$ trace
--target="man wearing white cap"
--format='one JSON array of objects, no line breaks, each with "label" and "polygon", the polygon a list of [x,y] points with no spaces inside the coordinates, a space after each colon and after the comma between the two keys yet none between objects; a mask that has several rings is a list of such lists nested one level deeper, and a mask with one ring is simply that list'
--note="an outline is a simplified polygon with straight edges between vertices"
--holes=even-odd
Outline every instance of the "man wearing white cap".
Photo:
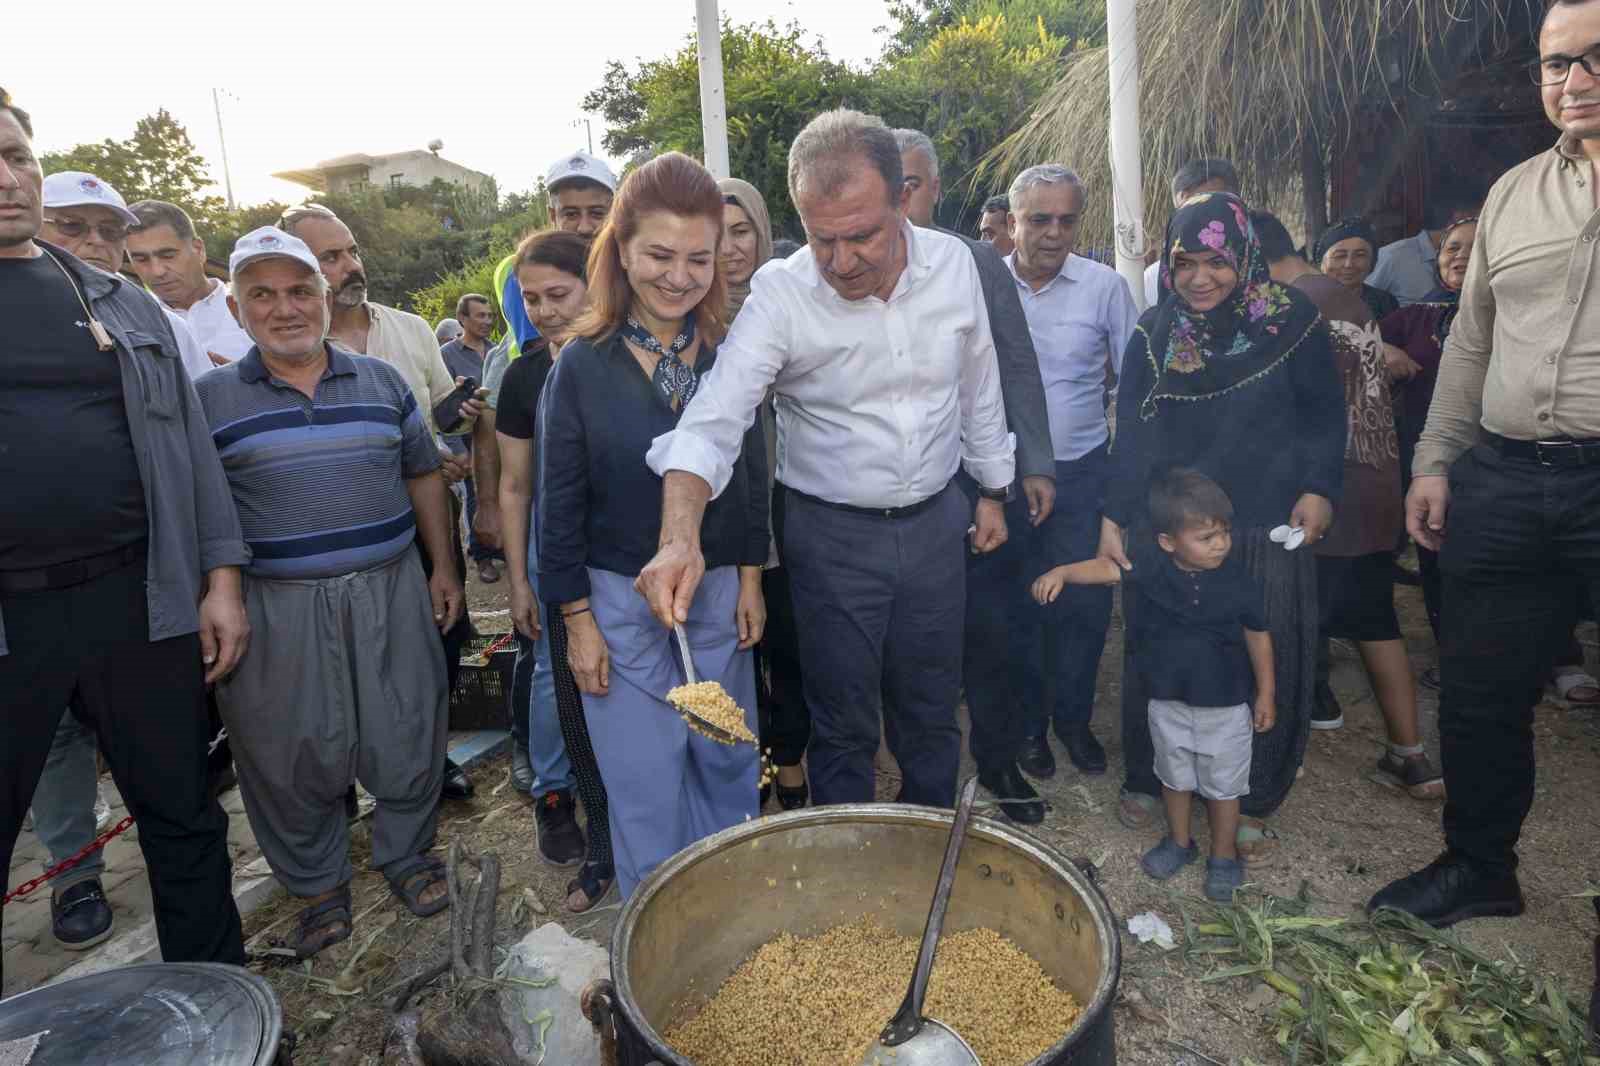
[{"label": "man wearing white cap", "polygon": [[[129,228],[139,224],[139,217],[128,209],[123,198],[117,190],[94,175],[78,171],[66,171],[48,175],[43,182],[44,225],[41,232],[46,239],[70,252],[85,262],[109,273],[119,273],[126,261]],[[196,339],[185,320],[157,301],[173,329],[184,364],[192,379],[210,370],[214,365]]]},{"label": "man wearing white cap", "polygon": [[189,215],[175,204],[154,200],[137,201],[130,209],[137,219],[129,235],[129,254],[134,271],[164,304],[184,319],[214,365],[221,365],[239,358],[250,348],[250,341],[227,308],[225,285],[206,274],[206,252]]},{"label": "man wearing white cap", "polygon": [[[449,492],[439,472],[440,455],[407,381],[385,361],[355,354],[329,340],[328,284],[307,244],[281,230],[265,226],[240,238],[230,259],[231,306],[256,344],[242,360],[206,375],[197,386],[253,558],[246,570],[246,609],[260,637],[217,694],[232,741],[244,801],[256,838],[280,883],[306,904],[290,942],[301,958],[351,936],[346,789],[357,779],[378,799],[372,832],[372,861],[414,915],[429,916],[449,905],[442,864],[430,854],[443,771],[448,700],[440,635],[463,614],[463,586],[451,560]],[[437,565],[426,579],[413,541],[420,537]]]},{"label": "man wearing white cap", "polygon": [[0,867],[5,870],[65,708],[95,731],[137,826],[149,876],[160,948],[166,961],[245,962],[238,916],[231,893],[226,817],[207,788],[205,685],[230,671],[249,642],[249,629],[240,599],[240,567],[250,559],[221,467],[167,321],[136,287],[38,239],[43,222],[43,178],[32,147],[31,120],[0,90],[0,322],[6,323],[5,357],[0,360],[0,482],[7,498],[0,510],[0,700],[6,727],[0,747]]}]

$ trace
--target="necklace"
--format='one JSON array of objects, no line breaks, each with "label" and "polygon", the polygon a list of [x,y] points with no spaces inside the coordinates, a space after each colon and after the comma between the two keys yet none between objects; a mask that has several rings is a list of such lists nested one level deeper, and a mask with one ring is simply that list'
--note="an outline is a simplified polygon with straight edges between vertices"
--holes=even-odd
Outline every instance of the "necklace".
[{"label": "necklace", "polygon": [[698,383],[693,369],[680,358],[680,354],[693,342],[696,334],[693,317],[689,316],[669,347],[664,348],[658,339],[630,315],[621,331],[624,338],[645,350],[660,356],[652,374],[652,382],[661,390],[675,410],[682,411],[694,396]]}]

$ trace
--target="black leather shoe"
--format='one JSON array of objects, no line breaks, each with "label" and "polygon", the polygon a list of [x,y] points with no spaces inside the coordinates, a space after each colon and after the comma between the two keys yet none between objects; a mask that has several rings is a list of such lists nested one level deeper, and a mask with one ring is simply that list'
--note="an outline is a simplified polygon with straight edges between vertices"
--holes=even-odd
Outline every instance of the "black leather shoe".
[{"label": "black leather shoe", "polygon": [[1042,823],[1045,813],[1044,804],[1036,790],[1029,783],[1015,764],[1009,764],[1001,768],[979,771],[979,783],[999,800],[1000,811],[1009,819],[1021,824],[1032,825]]},{"label": "black leather shoe", "polygon": [[1446,852],[1424,869],[1392,883],[1374,895],[1366,907],[1369,913],[1382,908],[1404,911],[1433,926],[1443,928],[1467,919],[1493,916],[1510,917],[1522,914],[1525,906],[1515,873],[1488,871],[1459,856]]},{"label": "black leather shoe", "polygon": [[472,797],[474,789],[472,783],[460,766],[447,757],[445,761],[444,774],[441,797],[445,799],[463,800]]},{"label": "black leather shoe", "polygon": [[511,755],[511,781],[514,788],[525,795],[531,792],[534,785],[534,775],[528,750],[513,737]]},{"label": "black leather shoe", "polygon": [[1091,731],[1086,723],[1063,735],[1058,734],[1073,765],[1082,773],[1089,775],[1103,775],[1107,769],[1107,758],[1104,748]]},{"label": "black leather shoe", "polygon": [[114,918],[99,880],[95,879],[77,883],[52,896],[51,905],[53,936],[62,947],[70,951],[86,950],[106,940],[111,934]]},{"label": "black leather shoe", "polygon": [[1016,761],[1017,766],[1026,774],[1041,779],[1048,779],[1054,776],[1057,768],[1056,762],[1046,737],[1041,735],[1026,739],[1019,750]]}]

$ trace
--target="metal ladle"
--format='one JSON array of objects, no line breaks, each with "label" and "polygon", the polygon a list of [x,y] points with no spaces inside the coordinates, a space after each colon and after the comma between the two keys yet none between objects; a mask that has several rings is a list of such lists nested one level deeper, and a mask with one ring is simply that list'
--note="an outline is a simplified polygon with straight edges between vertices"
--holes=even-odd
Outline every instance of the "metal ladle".
[{"label": "metal ladle", "polygon": [[[673,706],[684,718],[693,720],[693,726],[712,738],[726,744],[734,744],[740,741],[731,731],[707,719],[684,704],[674,701]],[[679,645],[687,684],[692,685],[697,683],[697,676],[693,665],[686,633],[682,625],[675,622],[673,626]]]},{"label": "metal ladle", "polygon": [[967,781],[961,791],[953,824],[909,988],[900,1008],[862,1058],[860,1066],[981,1066],[979,1058],[962,1037],[943,1023],[923,1016],[922,1011],[938,941],[940,937],[955,877],[957,864],[971,817],[977,782],[975,775]]}]

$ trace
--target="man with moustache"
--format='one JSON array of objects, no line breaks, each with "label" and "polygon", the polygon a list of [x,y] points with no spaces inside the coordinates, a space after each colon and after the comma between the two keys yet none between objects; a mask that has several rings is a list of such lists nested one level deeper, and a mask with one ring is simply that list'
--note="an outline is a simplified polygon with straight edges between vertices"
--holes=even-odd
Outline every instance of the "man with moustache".
[{"label": "man with moustache", "polygon": [[137,219],[128,236],[129,259],[136,274],[163,303],[184,319],[214,365],[223,365],[244,356],[251,343],[228,310],[226,285],[207,275],[205,243],[198,238],[192,219],[181,207],[164,201],[146,200],[134,204],[131,209]]},{"label": "man with moustache", "polygon": [[[260,638],[217,694],[233,743],[245,805],[257,840],[280,883],[306,903],[290,943],[302,958],[350,936],[352,928],[347,820],[339,815],[354,776],[377,798],[371,860],[412,913],[423,918],[449,906],[443,864],[430,855],[443,772],[449,698],[440,635],[464,613],[461,581],[451,561],[449,492],[439,472],[442,457],[408,383],[387,361],[357,355],[328,338],[328,284],[308,246],[280,229],[264,226],[240,238],[230,259],[232,306],[256,344],[242,360],[204,376],[197,389],[253,556],[246,585],[246,608]],[[421,540],[438,563],[425,578],[414,540]]]},{"label": "man with moustache", "polygon": [[[999,798],[1002,814],[1025,825],[1042,822],[1045,808],[1017,762],[1030,724],[1023,707],[1022,678],[1030,663],[1030,641],[1037,642],[1032,623],[1038,612],[1027,596],[1032,573],[1025,565],[1033,546],[1031,532],[1051,517],[1056,491],[1056,472],[1040,366],[1010,271],[993,246],[953,233],[969,248],[981,281],[985,310],[996,350],[1007,424],[1016,439],[1015,458],[1024,491],[1007,504],[1008,541],[994,552],[969,554],[966,563],[966,599],[963,648],[963,683],[971,724],[969,743],[983,786]],[[915,226],[932,227],[941,185],[934,145],[926,133],[911,129],[894,130],[906,184],[908,220]],[[966,473],[958,473],[956,483],[975,504],[979,485]]]},{"label": "man with moustache", "polygon": [[[284,212],[280,222],[283,230],[303,240],[312,251],[332,292],[333,306],[329,338],[350,352],[378,357],[398,370],[411,390],[430,435],[468,431],[483,409],[482,401],[471,397],[461,406],[459,417],[454,425],[438,426],[435,418],[462,378],[450,376],[432,327],[416,315],[369,301],[361,250],[349,228],[329,208],[310,203]],[[453,690],[461,652],[472,630],[466,613],[443,636],[449,684]],[[472,795],[472,784],[460,767],[447,758],[443,797],[462,800]],[[440,445],[442,473],[451,484],[471,474],[470,460]],[[454,521],[449,542],[458,573],[465,573],[465,558]],[[427,542],[417,541],[425,571],[431,575],[436,560]]]},{"label": "man with moustache", "polygon": [[1008,229],[1009,200],[1005,194],[991,196],[984,204],[980,218],[979,233],[980,240],[993,246],[999,255],[1003,257],[1011,254],[1015,246]]},{"label": "man with moustache", "polygon": [[1445,851],[1428,866],[1381,889],[1368,907],[1404,910],[1438,927],[1474,917],[1519,915],[1524,909],[1515,849],[1535,795],[1533,710],[1551,661],[1548,623],[1575,579],[1600,596],[1600,293],[1595,285],[1600,253],[1600,0],[1555,0],[1548,5],[1539,36],[1539,58],[1528,71],[1560,136],[1554,147],[1508,171],[1494,186],[1483,205],[1456,316],[1449,332],[1425,428],[1417,445],[1406,506],[1407,530],[1421,545],[1439,551],[1442,580],[1440,736],[1446,799],[1443,815]]},{"label": "man with moustache", "polygon": [[[6,868],[65,709],[94,731],[140,832],[162,955],[169,961],[245,962],[226,842],[227,820],[207,786],[205,685],[234,669],[251,636],[241,601],[239,568],[250,560],[223,473],[167,320],[144,292],[38,239],[43,221],[43,180],[28,115],[0,89],[0,321],[7,323],[6,357],[0,360],[0,480],[8,496],[0,514],[0,706],[5,708],[5,739],[0,745],[0,847]],[[97,887],[85,880],[53,901],[55,914]],[[71,471],[71,491],[63,492],[62,471]]]},{"label": "man with moustache", "polygon": [[[966,554],[993,551],[1007,540],[1005,506],[1015,474],[1012,436],[1007,432],[997,360],[974,256],[958,238],[909,224],[899,145],[880,119],[844,109],[817,116],[797,137],[789,152],[789,187],[808,236],[808,247],[761,270],[711,373],[673,432],[657,438],[647,460],[664,481],[660,551],[639,576],[638,587],[663,625],[684,620],[705,568],[698,536],[707,501],[729,483],[744,435],[769,389],[775,397],[779,488],[785,495],[784,558],[790,572],[812,736],[806,757],[816,804],[871,801],[881,695],[887,691],[888,740],[903,775],[906,802],[946,806],[953,803],[961,740],[955,712],[960,690]],[[979,487],[976,506],[952,482],[963,465]]]}]

